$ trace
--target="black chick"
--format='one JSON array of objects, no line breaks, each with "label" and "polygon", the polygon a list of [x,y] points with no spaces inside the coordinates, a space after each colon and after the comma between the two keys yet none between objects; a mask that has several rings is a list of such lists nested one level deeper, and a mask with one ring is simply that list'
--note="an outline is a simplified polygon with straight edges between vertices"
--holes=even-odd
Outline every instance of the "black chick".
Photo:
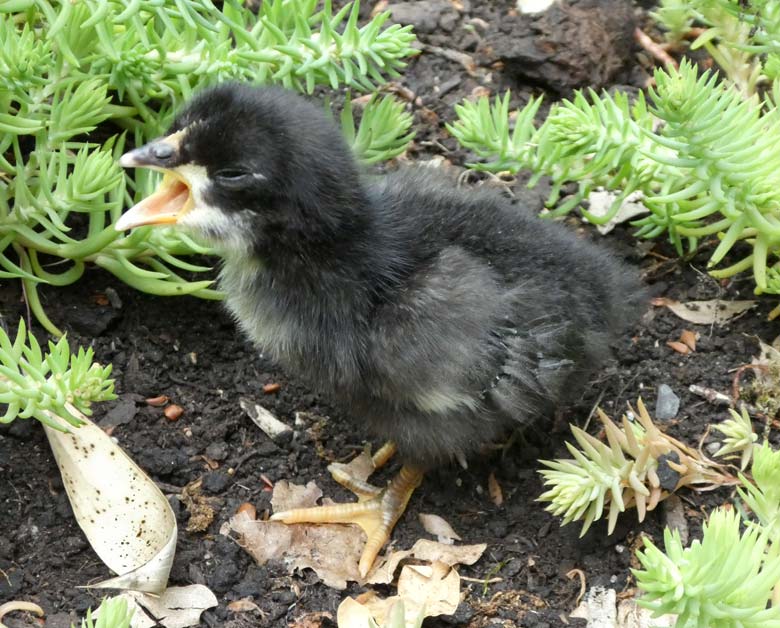
[{"label": "black chick", "polygon": [[559,224],[540,219],[489,190],[460,189],[436,171],[409,168],[375,179],[363,178],[339,131],[318,106],[287,90],[228,84],[200,93],[177,117],[167,136],[122,156],[122,166],[155,168],[167,173],[158,191],[125,213],[115,226],[121,230],[140,225],[178,223],[210,241],[225,259],[219,278],[229,308],[244,331],[263,351],[397,447],[405,467],[384,492],[348,477],[336,477],[362,497],[359,504],[276,514],[284,521],[353,521],[361,524],[370,536],[359,569],[366,574],[427,467],[470,454],[514,427],[549,416],[554,408],[575,398],[609,352],[608,346],[637,316],[643,296],[635,273],[600,248],[578,238]]}]

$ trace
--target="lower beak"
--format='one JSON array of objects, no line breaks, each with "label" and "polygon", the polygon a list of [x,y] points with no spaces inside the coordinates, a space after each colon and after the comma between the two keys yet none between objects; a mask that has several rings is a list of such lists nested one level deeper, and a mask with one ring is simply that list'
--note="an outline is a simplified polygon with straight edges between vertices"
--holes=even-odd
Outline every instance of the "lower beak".
[{"label": "lower beak", "polygon": [[165,225],[174,224],[194,206],[190,188],[186,180],[174,171],[166,169],[162,180],[156,191],[151,195],[144,199],[124,213],[115,224],[115,229],[121,231],[145,225]]},{"label": "lower beak", "polygon": [[165,167],[175,157],[181,137],[177,134],[173,134],[126,153],[119,159],[119,164],[124,167],[144,167],[164,172],[163,179],[155,192],[131,208],[119,218],[115,225],[116,230],[121,231],[145,225],[163,225],[176,223],[182,216],[193,208],[194,203],[189,182],[175,170]]}]

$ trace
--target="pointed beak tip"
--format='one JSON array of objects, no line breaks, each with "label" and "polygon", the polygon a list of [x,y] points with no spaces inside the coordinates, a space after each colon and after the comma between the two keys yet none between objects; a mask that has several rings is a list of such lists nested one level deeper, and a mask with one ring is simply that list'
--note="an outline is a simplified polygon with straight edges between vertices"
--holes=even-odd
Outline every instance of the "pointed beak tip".
[{"label": "pointed beak tip", "polygon": [[135,151],[129,151],[121,156],[118,161],[119,165],[124,168],[129,168],[136,167],[137,161],[134,155]]}]

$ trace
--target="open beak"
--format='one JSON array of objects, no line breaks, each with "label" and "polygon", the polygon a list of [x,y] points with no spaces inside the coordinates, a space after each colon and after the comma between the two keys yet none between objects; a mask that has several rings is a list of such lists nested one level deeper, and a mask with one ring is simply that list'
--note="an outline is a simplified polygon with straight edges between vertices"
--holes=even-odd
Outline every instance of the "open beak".
[{"label": "open beak", "polygon": [[118,163],[124,167],[144,167],[164,172],[163,179],[155,192],[125,212],[115,224],[115,230],[120,231],[146,225],[164,225],[176,223],[182,216],[193,208],[194,202],[188,181],[175,170],[164,167],[166,163],[170,163],[178,147],[175,136],[169,136],[123,154]]}]

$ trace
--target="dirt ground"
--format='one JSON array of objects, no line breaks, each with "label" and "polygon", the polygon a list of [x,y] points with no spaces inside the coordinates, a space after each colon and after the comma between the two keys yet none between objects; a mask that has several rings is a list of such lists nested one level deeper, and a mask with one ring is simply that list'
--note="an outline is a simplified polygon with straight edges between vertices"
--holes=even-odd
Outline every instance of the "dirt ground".
[{"label": "dirt ground", "polygon": [[[258,354],[239,333],[219,303],[188,298],[164,299],[136,293],[102,272],[91,270],[72,288],[42,290],[48,315],[67,330],[72,345],[93,345],[98,361],[113,363],[119,399],[96,407],[95,419],[103,425],[116,425],[112,435],[161,486],[176,511],[180,526],[176,558],[170,580],[173,585],[204,583],[219,597],[219,606],[203,614],[201,626],[335,626],[335,622],[301,623],[308,613],[334,613],[343,596],[361,592],[356,584],[342,592],[326,588],[311,571],[290,576],[281,564],[259,567],[232,541],[219,535],[219,528],[244,501],[254,502],[259,513],[270,508],[266,480],[317,481],[326,494],[342,501],[350,498],[325,472],[329,457],[348,459],[362,449],[367,434],[351,428],[341,414]],[[467,543],[485,542],[489,547],[478,563],[459,572],[472,579],[501,578],[493,584],[467,583],[465,598],[454,616],[427,620],[426,626],[583,626],[585,621],[568,619],[580,591],[580,580],[566,575],[572,568],[582,570],[588,586],[603,585],[623,592],[632,590],[632,551],[643,533],[660,542],[665,510],[661,506],[639,525],[633,512],[625,513],[611,537],[602,522],[581,539],[577,524],[563,527],[534,500],[543,492],[536,459],[566,456],[567,421],[583,425],[598,402],[613,417],[641,395],[653,411],[659,385],[667,384],[682,401],[677,417],[662,424],[678,437],[696,444],[709,423],[727,418],[726,410],[688,392],[692,383],[729,393],[735,369],[757,354],[757,337],[769,342],[778,332],[765,318],[775,303],[765,298],[756,309],[723,327],[691,326],[664,309],[650,307],[639,325],[615,346],[615,356],[575,406],[505,448],[496,448],[471,461],[467,471],[455,466],[432,472],[414,495],[392,538],[398,548],[409,548],[417,538],[426,537],[417,513],[441,513]],[[397,83],[415,114],[417,138],[408,158],[425,161],[439,155],[460,169],[469,158],[446,133],[443,124],[454,119],[453,105],[470,96],[512,88],[515,105],[542,91],[554,99],[584,85],[642,87],[650,66],[633,45],[633,23],[646,24],[646,8],[627,2],[575,2],[534,19],[513,17],[511,1],[422,0],[393,6],[399,19],[415,22],[423,51]],[[108,576],[75,522],[42,428],[33,420],[0,427],[0,603],[14,598],[35,601],[47,611],[46,627],[62,628],[99,602],[100,594],[76,587]],[[652,295],[681,299],[751,299],[751,280],[718,283],[704,273],[710,245],[692,259],[680,262],[664,242],[641,246],[625,226],[602,238],[602,243],[642,269]],[[243,396],[261,404],[290,425],[296,413],[305,418],[290,440],[274,442],[259,431],[238,405]],[[212,524],[202,534],[184,531],[189,516],[178,498],[182,488],[199,478],[217,513]],[[684,492],[683,499],[692,534],[696,534],[705,510],[731,497],[725,489],[704,495]],[[11,332],[24,308],[16,282],[0,284],[1,321]],[[696,352],[684,357],[666,346],[688,327],[701,333]],[[185,410],[174,423],[142,400],[165,394]],[[527,191],[519,181],[509,187],[519,203],[541,209],[544,188]],[[226,604],[250,596],[262,613],[231,613]],[[504,504],[497,508],[489,498],[487,484],[492,472],[504,490]],[[601,237],[573,217],[567,221],[585,237]],[[263,394],[264,384],[280,384],[276,393]]]}]

